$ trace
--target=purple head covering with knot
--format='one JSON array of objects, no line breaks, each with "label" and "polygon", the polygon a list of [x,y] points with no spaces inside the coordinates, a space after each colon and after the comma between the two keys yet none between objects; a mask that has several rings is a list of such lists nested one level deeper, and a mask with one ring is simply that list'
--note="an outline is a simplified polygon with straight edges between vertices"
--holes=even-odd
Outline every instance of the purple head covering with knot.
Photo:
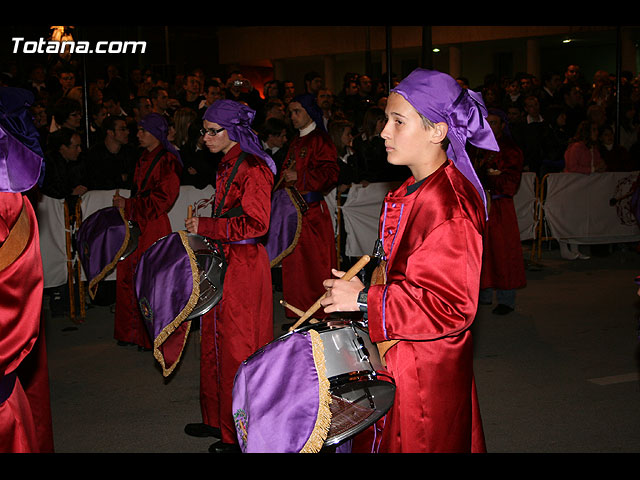
[{"label": "purple head covering with knot", "polygon": [[250,126],[255,116],[255,111],[244,104],[231,100],[221,99],[214,102],[205,112],[203,119],[221,126],[227,131],[230,140],[238,143],[243,151],[264,160],[275,176],[277,170],[274,162],[270,155],[265,152],[260,143],[256,134]]},{"label": "purple head covering with knot", "polygon": [[42,150],[39,141],[39,134],[33,122],[33,117],[28,109],[34,101],[33,93],[25,89],[10,87],[1,87],[0,92],[0,192],[10,192],[15,193],[27,191],[34,186],[40,177],[44,166]]},{"label": "purple head covering with knot", "polygon": [[155,113],[150,113],[140,120],[139,126],[150,133],[161,142],[164,148],[177,157],[178,161],[182,164],[181,158],[177,150],[168,139],[168,124],[162,115]]},{"label": "purple head covering with knot", "polygon": [[448,137],[450,144],[446,153],[456,166],[478,191],[486,207],[486,198],[484,190],[465,149],[467,141],[478,148],[494,151],[500,151],[489,124],[485,119],[488,113],[483,101],[481,94],[469,89],[464,89],[449,75],[437,71],[422,69],[416,69],[404,79],[391,91],[401,95],[421,114],[429,120],[435,123],[444,122],[448,127]]}]

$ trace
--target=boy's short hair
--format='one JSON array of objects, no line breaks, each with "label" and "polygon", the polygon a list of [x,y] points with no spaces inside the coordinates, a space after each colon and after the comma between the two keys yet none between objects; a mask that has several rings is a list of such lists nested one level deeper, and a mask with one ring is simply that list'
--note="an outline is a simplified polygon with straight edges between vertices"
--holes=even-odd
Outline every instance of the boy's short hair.
[{"label": "boy's short hair", "polygon": [[[419,112],[417,112],[420,117],[425,128],[435,128],[436,124],[427,118],[422,114]],[[446,152],[450,143],[448,136],[441,141],[441,148]]]}]

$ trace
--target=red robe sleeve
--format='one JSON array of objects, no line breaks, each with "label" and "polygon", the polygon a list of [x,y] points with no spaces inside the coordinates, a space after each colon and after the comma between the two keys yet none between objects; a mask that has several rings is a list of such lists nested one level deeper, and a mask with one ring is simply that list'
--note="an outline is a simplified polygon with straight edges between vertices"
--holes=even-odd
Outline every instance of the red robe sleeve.
[{"label": "red robe sleeve", "polygon": [[[198,233],[214,240],[229,242],[262,237],[267,233],[269,225],[271,191],[273,187],[273,175],[264,162],[252,156],[248,155],[240,166],[228,193],[225,199],[225,203],[222,209],[222,213],[239,205],[242,207],[242,214],[231,218],[220,218],[200,217],[198,224]],[[217,183],[216,189],[224,188],[226,181],[226,177]]]},{"label": "red robe sleeve", "polygon": [[482,239],[471,221],[463,217],[456,217],[443,223],[431,231],[416,249],[403,259],[398,259],[400,264],[407,263],[404,271],[389,271],[387,285],[374,285],[369,288],[368,298],[369,333],[372,341],[377,342],[391,339],[414,340],[431,340],[461,332],[471,325],[476,312],[482,251]]}]

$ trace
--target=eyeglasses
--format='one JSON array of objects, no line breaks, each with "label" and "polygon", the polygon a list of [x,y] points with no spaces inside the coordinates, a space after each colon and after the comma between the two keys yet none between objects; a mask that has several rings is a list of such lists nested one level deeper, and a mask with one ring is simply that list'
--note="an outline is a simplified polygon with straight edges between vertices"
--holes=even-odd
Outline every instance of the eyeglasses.
[{"label": "eyeglasses", "polygon": [[221,132],[225,130],[225,128],[215,129],[209,128],[211,129],[203,128],[200,131],[201,135],[205,135],[214,136]]}]

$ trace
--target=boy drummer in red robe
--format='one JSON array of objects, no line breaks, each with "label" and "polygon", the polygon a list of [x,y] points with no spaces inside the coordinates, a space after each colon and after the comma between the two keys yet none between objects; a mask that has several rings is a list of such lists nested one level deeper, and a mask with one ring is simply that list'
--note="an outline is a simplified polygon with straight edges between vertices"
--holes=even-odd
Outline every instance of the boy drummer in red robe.
[{"label": "boy drummer in red robe", "polygon": [[[387,123],[381,135],[384,140],[390,164],[408,166],[413,175],[401,186],[387,195],[382,206],[379,239],[384,250],[384,283],[365,287],[357,277],[348,282],[338,278],[324,280],[327,295],[322,302],[325,312],[363,310],[367,312],[369,332],[372,341],[390,347],[384,356],[389,373],[393,375],[397,388],[393,406],[385,419],[380,443],[374,450],[384,452],[482,452],[486,451],[474,380],[472,341],[470,327],[476,314],[482,263],[482,239],[486,216],[484,192],[465,151],[465,141],[484,149],[497,150],[497,145],[485,117],[487,112],[478,93],[461,88],[453,78],[440,72],[417,69],[391,91],[386,108]],[[337,278],[344,273],[334,271]]]}]

